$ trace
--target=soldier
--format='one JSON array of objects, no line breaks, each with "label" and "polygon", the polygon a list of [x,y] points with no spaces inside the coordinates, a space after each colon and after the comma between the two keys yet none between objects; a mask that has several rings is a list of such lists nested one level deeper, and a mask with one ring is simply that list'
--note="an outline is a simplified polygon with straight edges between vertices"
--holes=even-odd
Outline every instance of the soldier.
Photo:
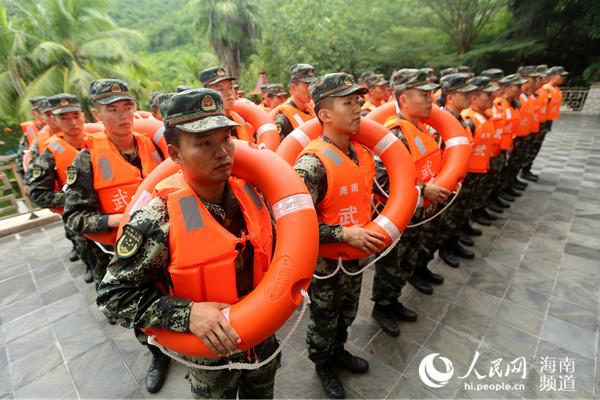
[{"label": "soldier", "polygon": [[263,84],[265,85],[261,85],[260,88],[262,100],[258,105],[260,107],[264,109],[266,111],[271,111],[269,110],[268,110],[267,93],[267,89],[269,85],[270,84]]},{"label": "soldier", "polygon": [[[73,165],[67,169],[65,197],[65,207],[63,218],[67,227],[80,234],[88,234],[109,232],[119,227],[125,209],[142,180],[162,161],[151,140],[142,135],[133,132],[134,103],[126,83],[117,79],[99,79],[91,82],[89,90],[93,105],[92,113],[105,127],[105,133],[90,134],[85,137],[84,149],[79,152],[73,161]],[[146,379],[147,390],[152,393],[157,392],[162,387],[170,359],[155,348],[150,347],[153,357]],[[102,256],[93,267],[93,276],[97,287],[104,276],[109,260],[109,256],[102,252]],[[136,336],[141,343],[145,345],[146,335],[137,330]]]},{"label": "soldier", "polygon": [[366,79],[366,84],[368,89],[368,93],[365,97],[366,100],[361,109],[362,109],[361,115],[364,116],[375,109],[388,101],[389,97],[387,86],[390,82],[384,79],[383,75],[373,75]]},{"label": "soldier", "polygon": [[[23,163],[24,156],[26,151],[29,151],[29,149],[35,139],[37,134],[44,126],[42,122],[42,117],[40,116],[39,107],[41,105],[42,101],[48,98],[44,96],[39,96],[30,99],[31,112],[35,119],[20,123],[23,131],[23,135],[17,149],[17,157],[15,160],[17,172],[23,180],[25,177],[25,171]],[[28,193],[24,194],[28,196]]]},{"label": "soldier", "polygon": [[[368,90],[353,83],[350,76],[344,73],[334,73],[321,76],[310,85],[310,94],[315,104],[315,111],[323,127],[323,135],[309,144],[300,155],[294,167],[307,186],[318,213],[320,243],[342,242],[362,250],[368,254],[377,252],[383,245],[384,236],[360,227],[371,220],[370,195],[366,200],[364,194],[371,192],[375,170],[375,165],[370,150],[356,142],[350,142],[350,136],[360,128],[360,110],[358,95],[365,94]],[[353,373],[366,373],[369,368],[368,361],[350,354],[344,347],[348,334],[348,329],[356,317],[362,280],[362,274],[352,276],[340,271],[326,279],[313,278],[309,291],[311,301],[307,335],[308,358],[313,362],[327,396],[331,398],[345,398],[345,391],[333,367],[337,365]],[[314,274],[321,277],[331,275],[336,269],[339,261],[319,256]],[[353,260],[345,260],[341,262],[346,271],[357,272],[366,262],[367,258]],[[346,207],[354,207],[357,211],[353,218],[342,221],[341,214]],[[358,189],[343,196],[339,195],[340,186],[356,184]]]},{"label": "soldier", "polygon": [[239,139],[254,142],[254,133],[242,117],[237,113],[233,109],[236,99],[235,91],[233,87],[233,82],[236,78],[229,76],[227,70],[223,67],[217,66],[201,71],[198,76],[204,88],[209,88],[220,92],[222,97],[226,116],[238,124],[235,129],[234,135]]},{"label": "soldier", "polygon": [[[38,107],[39,115],[45,126],[37,133],[36,137],[29,148],[29,165],[45,150],[47,141],[54,135],[60,131],[60,128],[52,118],[51,109],[46,97],[46,99],[40,101]],[[25,182],[27,183],[30,178],[30,174],[28,174],[26,169],[25,174]]]},{"label": "soldier", "polygon": [[160,110],[158,106],[158,100],[159,96],[163,94],[162,92],[156,91],[150,95],[149,100],[150,105],[154,118],[160,121],[162,121],[162,115],[160,114]]},{"label": "soldier", "polygon": [[188,85],[178,85],[176,88],[176,93],[178,93],[189,90],[193,89],[192,86]]},{"label": "soldier", "polygon": [[288,86],[291,97],[287,101],[271,111],[270,114],[274,120],[280,135],[280,140],[283,141],[285,137],[301,124],[310,120],[316,117],[311,101],[311,96],[308,89],[311,82],[315,80],[314,68],[310,65],[306,64],[295,64],[290,69],[290,81]]},{"label": "soldier", "polygon": [[284,86],[281,84],[270,84],[267,88],[267,99],[268,107],[267,112],[275,108],[284,103],[286,99],[287,93],[284,89]]},{"label": "soldier", "polygon": [[[399,113],[387,120],[384,125],[402,141],[410,153],[417,169],[419,187],[422,198],[438,203],[447,199],[450,191],[433,183],[433,179],[442,168],[442,152],[435,140],[419,120],[430,116],[433,100],[431,93],[440,85],[429,82],[426,70],[414,69],[401,69],[391,78]],[[415,312],[403,306],[398,300],[402,289],[409,279],[419,291],[430,294],[434,291],[429,282],[440,284],[445,280],[441,275],[435,274],[424,265],[415,270],[417,259],[407,259],[409,249],[414,248],[417,255],[426,228],[431,222],[424,225],[405,229],[402,239],[392,251],[377,263],[373,282],[372,299],[375,303],[371,315],[378,322],[385,333],[392,336],[398,336],[400,332],[394,317],[407,321],[414,321],[418,318]],[[414,224],[422,221],[435,212],[435,206],[417,209],[410,223]],[[419,274],[414,279],[412,274]]]},{"label": "soldier", "polygon": [[[220,311],[231,306],[209,297],[220,288],[227,292],[235,290],[239,299],[252,291],[255,271],[266,271],[272,250],[273,228],[271,217],[266,206],[260,210],[245,192],[245,181],[231,176],[235,148],[230,135],[236,123],[227,118],[219,92],[208,89],[193,89],[173,96],[161,104],[170,158],[182,167],[182,173],[173,175],[157,185],[157,197],[141,210],[133,214],[118,242],[116,254],[100,287],[97,303],[106,315],[127,327],[154,328],[195,333],[219,358],[199,358],[184,356],[188,361],[207,366],[222,366],[230,362],[248,363],[268,358],[278,346],[274,335],[246,353],[239,350],[240,337]],[[280,354],[273,360],[257,370],[208,370],[189,368],[188,377],[194,398],[273,398],[275,372],[280,365]],[[183,268],[188,253],[194,254],[196,262],[204,268],[222,266],[215,261],[230,256],[235,266],[235,279],[224,282],[221,275],[206,286],[213,286],[205,302],[196,302],[169,294],[172,288],[185,286],[187,281],[169,273],[170,268]],[[186,217],[202,214],[204,225],[190,230]],[[180,199],[190,197],[195,199],[194,205],[185,210]],[[227,242],[220,251],[211,246],[210,240]],[[254,257],[257,251],[267,253],[267,257]],[[259,231],[249,231],[249,220],[254,222],[252,228]],[[239,244],[239,237],[244,237],[243,246]]]},{"label": "soldier", "polygon": [[[29,184],[31,193],[30,200],[41,207],[54,209],[61,214],[65,204],[65,196],[62,190],[66,183],[67,168],[71,165],[83,142],[85,117],[81,111],[81,107],[76,96],[69,94],[58,94],[47,99],[51,108],[52,117],[60,128],[60,132],[53,136],[44,150],[31,166],[31,178]],[[86,265],[84,280],[89,283],[93,281],[92,267],[98,260],[103,258],[102,252],[93,242],[82,235],[74,232],[65,226],[66,237],[72,242],[74,248]]]}]

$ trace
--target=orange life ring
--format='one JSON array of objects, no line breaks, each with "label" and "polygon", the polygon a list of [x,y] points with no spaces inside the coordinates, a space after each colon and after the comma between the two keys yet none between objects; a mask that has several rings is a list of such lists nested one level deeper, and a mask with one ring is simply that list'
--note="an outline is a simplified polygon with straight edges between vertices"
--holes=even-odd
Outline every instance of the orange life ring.
[{"label": "orange life ring", "polygon": [[[421,120],[435,129],[440,133],[445,144],[444,155],[444,164],[439,174],[435,177],[434,181],[436,185],[441,186],[451,191],[457,190],[459,183],[463,181],[467,173],[471,156],[471,146],[464,128],[451,114],[433,105],[430,116]],[[365,118],[373,120],[382,124],[390,117],[397,114],[396,101],[382,105],[368,114]],[[424,206],[431,205],[430,201],[424,199]]]},{"label": "orange life ring", "polygon": [[280,142],[278,130],[272,119],[265,110],[251,102],[239,99],[234,102],[233,110],[239,114],[254,127],[256,127],[256,135],[257,143],[263,144],[270,150],[275,151],[278,147]]},{"label": "orange life ring", "polygon": [[101,123],[85,123],[84,125],[84,129],[83,129],[85,133],[93,133],[104,132],[105,129],[103,124]]},{"label": "orange life ring", "polygon": [[165,129],[162,121],[154,119],[134,119],[133,124],[133,131],[142,134],[152,141],[155,146],[160,149],[166,159],[168,156],[167,144],[163,134]]},{"label": "orange life ring", "polygon": [[[363,228],[386,235],[385,248],[399,238],[413,216],[418,201],[418,190],[416,189],[417,175],[411,156],[403,144],[387,129],[376,122],[361,118],[360,130],[351,138],[365,145],[379,155],[387,169],[390,182],[390,196],[381,214]],[[295,163],[297,157],[304,148],[313,140],[322,135],[323,129],[318,119],[313,119],[299,126],[286,137],[275,152],[291,165]],[[330,243],[320,245],[319,254],[324,257],[332,259],[356,259],[370,256],[361,250],[343,243]]]},{"label": "orange life ring", "polygon": [[[255,144],[239,140],[234,140],[236,148],[232,174],[253,183],[263,194],[271,206],[276,223],[277,235],[276,245],[269,270],[258,286],[248,295],[229,309],[229,318],[231,324],[243,340],[239,346],[243,350],[250,349],[263,341],[279,329],[288,320],[303,298],[299,289],[307,290],[312,278],[316,264],[318,249],[318,222],[310,195],[302,181],[293,169],[271,151],[259,150]],[[176,352],[197,357],[216,357],[194,333],[177,332],[160,329],[148,328],[143,331],[150,336],[156,336],[155,340],[160,344]],[[131,213],[147,204],[156,184],[181,169],[171,159],[167,159],[156,168],[139,186],[133,201],[127,207],[119,231],[128,221]]]}]

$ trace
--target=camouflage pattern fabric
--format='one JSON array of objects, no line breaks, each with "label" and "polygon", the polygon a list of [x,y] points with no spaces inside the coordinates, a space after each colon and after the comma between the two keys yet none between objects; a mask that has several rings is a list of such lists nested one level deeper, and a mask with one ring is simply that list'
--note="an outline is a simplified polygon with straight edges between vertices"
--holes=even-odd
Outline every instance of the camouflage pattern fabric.
[{"label": "camouflage pattern fabric", "polygon": [[526,153],[525,158],[522,165],[522,170],[528,170],[531,168],[534,161],[542,146],[545,136],[548,131],[548,126],[547,122],[545,122],[540,124],[540,129],[538,133],[532,133],[533,137],[530,142],[529,148]]},{"label": "camouflage pattern fabric", "polygon": [[28,141],[26,135],[23,135],[21,139],[17,148],[17,156],[15,160],[16,168],[17,172],[21,177],[24,182],[25,172],[23,166],[23,161],[25,153],[29,146]]},{"label": "camouflage pattern fabric", "polygon": [[[158,328],[181,332],[188,332],[192,301],[170,295],[166,290],[171,289],[171,280],[167,269],[170,262],[169,247],[169,230],[170,224],[166,201],[158,196],[146,206],[132,215],[128,228],[140,233],[137,247],[132,255],[127,258],[120,258],[118,249],[117,256],[113,258],[98,291],[97,304],[102,312],[109,318],[127,328]],[[271,398],[275,373],[280,364],[280,355],[270,363],[256,371],[216,371],[190,370],[188,376],[192,386],[192,392],[195,397],[218,398],[234,398],[239,383],[241,399],[243,392],[261,398]],[[225,198],[222,204],[214,204],[203,202],[212,216],[231,232],[245,229],[245,221],[235,198],[227,184]],[[188,360],[199,364],[214,365],[230,361],[237,362],[249,362],[247,352],[233,355],[227,358],[200,358],[185,356]],[[270,356],[278,345],[273,336],[251,350],[250,354],[262,360]],[[251,266],[253,254],[252,246],[247,246],[235,263]],[[142,344],[145,338],[138,329],[136,336]],[[252,283],[251,279],[247,283],[251,288]],[[193,249],[200,253],[203,249]],[[245,274],[242,270],[238,276]],[[251,272],[253,268],[246,268]]]},{"label": "camouflage pattern fabric", "polygon": [[506,161],[506,151],[500,151],[496,157],[490,157],[490,165],[489,169],[481,183],[480,189],[473,201],[473,208],[476,209],[484,207],[492,195],[498,188],[503,167]]},{"label": "camouflage pattern fabric", "polygon": [[526,139],[529,137],[515,137],[513,141],[514,150],[513,148],[508,159],[508,163],[506,167],[503,175],[502,190],[507,190],[511,188],[514,180],[519,170],[520,170],[524,155],[526,144]]},{"label": "camouflage pattern fabric", "polygon": [[[293,127],[286,115],[280,112],[275,116],[274,121],[279,133],[280,141],[283,141],[287,135],[293,131]],[[290,104],[296,106],[290,100]]]}]

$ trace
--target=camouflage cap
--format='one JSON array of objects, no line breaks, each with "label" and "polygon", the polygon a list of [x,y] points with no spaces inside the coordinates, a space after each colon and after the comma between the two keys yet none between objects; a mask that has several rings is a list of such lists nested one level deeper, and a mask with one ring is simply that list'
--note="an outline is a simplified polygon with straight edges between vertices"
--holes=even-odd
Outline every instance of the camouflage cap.
[{"label": "camouflage cap", "polygon": [[440,78],[444,77],[445,76],[450,74],[455,73],[457,72],[455,68],[451,67],[450,68],[446,68],[441,70],[440,73]]},{"label": "camouflage cap", "polygon": [[63,93],[64,94],[59,94],[49,97],[47,101],[48,101],[52,114],[55,115],[61,114],[69,112],[81,112],[81,106],[78,99],[75,95]]},{"label": "camouflage cap", "polygon": [[477,87],[476,91],[488,92],[489,93],[493,92],[497,90],[499,88],[491,83],[491,78],[486,76],[478,76],[469,80],[468,83]]},{"label": "camouflage cap", "polygon": [[392,78],[392,86],[395,91],[400,91],[412,89],[423,90],[427,91],[436,89],[440,87],[440,85],[435,83],[431,83],[428,75],[426,69],[402,69],[397,71]]},{"label": "camouflage cap", "polygon": [[384,75],[378,74],[377,75],[373,75],[366,79],[365,82],[368,88],[370,88],[374,86],[381,86],[386,85],[390,82],[386,80],[385,80],[383,76]]},{"label": "camouflage cap", "polygon": [[267,89],[270,85],[269,84],[265,84],[260,86],[260,91],[264,93],[266,93]]},{"label": "camouflage cap", "polygon": [[29,100],[31,107],[32,110],[38,110],[41,103],[45,100],[47,100],[47,97],[45,96],[39,96],[29,99]]},{"label": "camouflage cap", "polygon": [[180,85],[176,87],[176,91],[177,93],[182,92],[184,91],[193,89],[193,87],[189,85]]},{"label": "camouflage cap", "polygon": [[153,91],[149,97],[149,102],[151,107],[154,107],[158,105],[158,100],[157,102],[158,96],[162,94],[162,92],[157,91]]},{"label": "camouflage cap", "polygon": [[221,95],[220,93],[211,89],[202,88],[200,89],[195,89],[173,94],[159,100],[159,106],[163,119],[163,123],[166,128],[175,127],[187,132],[200,133],[224,127],[234,127],[239,125],[231,120],[226,116]]},{"label": "camouflage cap", "polygon": [[42,113],[46,113],[51,111],[51,108],[47,98],[42,100],[38,103],[38,107],[37,110]]},{"label": "camouflage cap", "polygon": [[470,76],[469,73],[457,73],[444,76],[440,81],[443,93],[454,92],[471,92],[477,90],[477,86],[473,85],[469,83]]},{"label": "camouflage cap", "polygon": [[127,83],[121,80],[113,78],[108,78],[104,79],[100,79],[90,82],[89,93],[92,101],[95,102],[106,105],[121,100],[129,100],[137,102],[138,101],[131,97]]},{"label": "camouflage cap", "polygon": [[511,74],[506,76],[498,81],[500,83],[506,85],[520,85],[529,81],[528,79],[522,79],[521,75],[517,73],[515,74]]},{"label": "camouflage cap", "polygon": [[541,76],[537,71],[537,70],[536,66],[530,65],[526,65],[528,66],[522,66],[517,69],[517,73],[524,77],[529,76],[533,77],[537,77]]},{"label": "camouflage cap", "polygon": [[358,85],[353,82],[349,74],[343,73],[329,73],[321,76],[317,78],[310,84],[309,89],[310,94],[315,104],[327,97],[341,97],[353,94],[358,94],[360,95],[368,93],[368,89]]},{"label": "camouflage cap", "polygon": [[485,76],[489,77],[492,81],[496,81],[504,77],[504,72],[502,69],[496,68],[490,68],[492,69],[487,69],[481,72],[480,76]]},{"label": "camouflage cap", "polygon": [[559,74],[564,76],[570,74],[561,66],[552,66],[547,72],[548,76]]},{"label": "camouflage cap", "polygon": [[359,78],[359,83],[361,83],[366,82],[367,78],[375,74],[374,73],[373,71],[366,71],[362,73]]},{"label": "camouflage cap", "polygon": [[456,68],[456,72],[459,73],[467,73],[471,72],[471,70],[469,66],[460,66]]},{"label": "camouflage cap", "polygon": [[287,95],[287,93],[284,89],[284,86],[281,84],[269,84],[266,90],[267,94],[269,97],[274,96],[280,96]]},{"label": "camouflage cap", "polygon": [[307,64],[296,64],[290,67],[290,75],[291,79],[296,80],[301,82],[310,83],[317,79],[314,73],[314,69],[311,65]]},{"label": "camouflage cap", "polygon": [[207,87],[207,86],[215,84],[222,81],[229,80],[235,80],[235,77],[229,76],[227,71],[224,67],[218,66],[216,67],[209,68],[202,71],[198,74],[198,77],[201,82],[203,87]]},{"label": "camouflage cap", "polygon": [[536,65],[536,70],[540,75],[542,77],[546,77],[547,75],[548,67],[546,64],[542,64],[537,66]]}]

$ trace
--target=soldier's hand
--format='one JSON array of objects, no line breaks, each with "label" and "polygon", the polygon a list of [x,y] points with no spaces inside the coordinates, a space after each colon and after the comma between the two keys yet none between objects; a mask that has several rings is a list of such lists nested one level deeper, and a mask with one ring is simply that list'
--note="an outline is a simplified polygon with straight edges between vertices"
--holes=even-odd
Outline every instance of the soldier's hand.
[{"label": "soldier's hand", "polygon": [[425,185],[424,192],[424,197],[428,200],[434,203],[438,203],[446,200],[451,193],[451,191],[447,189],[437,185],[430,181]]},{"label": "soldier's hand", "polygon": [[193,303],[190,317],[189,330],[201,339],[208,348],[218,356],[227,356],[233,353],[240,351],[236,345],[241,342],[241,339],[222,313],[221,310],[231,306],[225,303],[211,302],[200,302],[198,303]]},{"label": "soldier's hand", "polygon": [[25,187],[24,185],[23,190],[24,197],[29,197],[30,193],[30,189],[26,186]]},{"label": "soldier's hand", "polygon": [[111,228],[115,228],[119,227],[121,221],[123,217],[123,214],[110,214],[108,218],[108,227]]},{"label": "soldier's hand", "polygon": [[385,235],[362,228],[362,225],[355,225],[348,227],[343,227],[343,241],[349,245],[358,248],[366,253],[371,254],[378,252],[385,244],[382,240],[385,240]]}]

